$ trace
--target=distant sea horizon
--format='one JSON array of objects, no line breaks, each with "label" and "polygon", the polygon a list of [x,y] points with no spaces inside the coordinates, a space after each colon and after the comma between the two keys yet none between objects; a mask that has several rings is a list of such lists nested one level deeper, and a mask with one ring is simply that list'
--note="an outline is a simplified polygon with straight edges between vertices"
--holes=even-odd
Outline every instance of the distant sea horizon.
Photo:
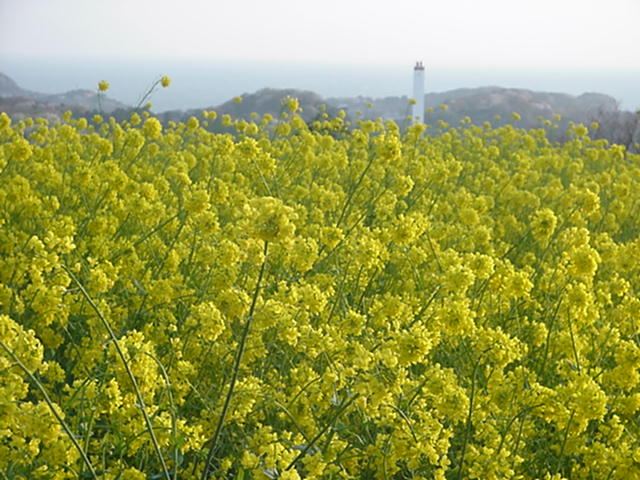
[{"label": "distant sea horizon", "polygon": [[[135,105],[157,77],[167,74],[173,82],[168,89],[158,89],[150,99],[154,112],[214,107],[242,94],[252,93],[263,88],[292,88],[312,91],[324,97],[381,97],[411,95],[413,65],[366,66],[301,63],[186,60],[132,59],[113,60],[32,59],[0,57],[0,71],[13,79],[21,88],[51,94],[77,89],[95,90],[100,80],[107,80],[111,86],[107,93],[109,97],[129,105]],[[494,86],[578,95],[589,92],[604,93],[619,101],[621,109],[635,111],[640,110],[640,69],[617,70],[592,68],[580,70],[458,67],[431,66],[426,62],[426,93],[442,92],[459,88],[471,88]]]}]

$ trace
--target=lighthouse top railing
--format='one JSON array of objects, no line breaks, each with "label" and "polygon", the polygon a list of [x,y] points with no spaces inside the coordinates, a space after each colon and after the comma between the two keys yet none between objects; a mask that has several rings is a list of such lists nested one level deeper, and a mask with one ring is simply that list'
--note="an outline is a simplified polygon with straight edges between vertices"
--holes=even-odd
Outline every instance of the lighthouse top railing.
[{"label": "lighthouse top railing", "polygon": [[415,70],[423,70],[425,69],[423,65],[422,61],[417,61],[415,66],[414,69]]}]

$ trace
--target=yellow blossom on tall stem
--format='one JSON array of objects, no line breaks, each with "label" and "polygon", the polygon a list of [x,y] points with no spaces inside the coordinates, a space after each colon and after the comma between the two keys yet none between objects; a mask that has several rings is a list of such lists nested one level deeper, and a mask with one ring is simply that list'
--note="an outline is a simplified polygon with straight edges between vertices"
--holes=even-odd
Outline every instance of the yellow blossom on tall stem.
[{"label": "yellow blossom on tall stem", "polygon": [[110,84],[105,80],[103,80],[98,83],[98,90],[101,92],[107,91],[110,87]]}]

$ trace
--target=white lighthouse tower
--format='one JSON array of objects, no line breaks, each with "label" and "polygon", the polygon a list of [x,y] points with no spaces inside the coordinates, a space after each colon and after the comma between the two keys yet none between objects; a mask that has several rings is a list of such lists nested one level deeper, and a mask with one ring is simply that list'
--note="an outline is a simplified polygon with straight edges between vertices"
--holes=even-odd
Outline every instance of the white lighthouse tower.
[{"label": "white lighthouse tower", "polygon": [[421,61],[417,61],[414,68],[413,85],[413,99],[417,102],[413,105],[412,114],[412,120],[416,123],[424,123],[424,117],[425,107],[424,103],[425,97],[424,89],[425,81],[425,69]]}]

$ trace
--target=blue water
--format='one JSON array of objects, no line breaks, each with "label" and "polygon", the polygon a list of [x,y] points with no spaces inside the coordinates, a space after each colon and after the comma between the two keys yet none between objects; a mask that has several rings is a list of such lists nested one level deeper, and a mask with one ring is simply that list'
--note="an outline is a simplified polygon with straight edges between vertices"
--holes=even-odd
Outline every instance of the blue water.
[{"label": "blue water", "polygon": [[[155,111],[215,106],[243,93],[251,93],[264,87],[312,90],[325,97],[362,95],[374,98],[388,96],[411,95],[412,66],[362,66],[251,62],[198,61],[149,59],[140,61],[121,60],[24,59],[0,57],[0,71],[10,76],[23,88],[48,93],[59,93],[77,88],[95,89],[98,81],[105,79],[110,82],[109,96],[130,105],[136,104],[153,80],[164,74],[171,76],[172,84],[169,89],[159,89],[151,99]],[[587,91],[609,94],[619,101],[621,108],[635,111],[640,109],[640,70],[549,70],[442,68],[430,67],[427,63],[426,92],[439,92],[464,87],[497,86],[566,93],[578,95]]]}]

